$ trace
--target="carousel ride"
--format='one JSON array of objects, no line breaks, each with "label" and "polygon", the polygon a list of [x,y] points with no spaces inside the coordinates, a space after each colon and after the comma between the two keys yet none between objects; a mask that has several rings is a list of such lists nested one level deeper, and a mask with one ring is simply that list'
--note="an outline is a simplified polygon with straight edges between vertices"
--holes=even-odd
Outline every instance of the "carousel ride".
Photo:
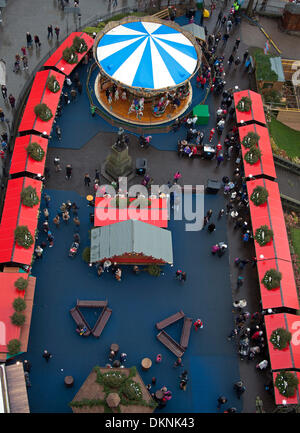
[{"label": "carousel ride", "polygon": [[164,21],[153,17],[128,17],[118,22],[111,22],[96,36],[93,49],[94,57],[99,68],[99,73],[95,82],[95,94],[100,104],[109,114],[130,124],[141,125],[158,125],[172,121],[185,112],[191,103],[192,97],[192,88],[190,81],[197,72],[201,64],[201,49],[192,35],[173,22]]}]

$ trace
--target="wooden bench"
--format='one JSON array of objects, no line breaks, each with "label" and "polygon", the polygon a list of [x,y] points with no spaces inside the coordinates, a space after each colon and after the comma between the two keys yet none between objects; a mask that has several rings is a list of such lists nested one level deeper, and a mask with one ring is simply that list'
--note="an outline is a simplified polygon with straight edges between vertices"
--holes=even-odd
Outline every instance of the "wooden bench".
[{"label": "wooden bench", "polygon": [[157,335],[157,339],[163,344],[174,354],[178,357],[178,358],[183,356],[185,349],[182,347],[170,336],[163,330],[158,334]]},{"label": "wooden bench", "polygon": [[82,334],[86,337],[90,335],[91,334],[91,330],[80,311],[76,308],[78,307],[75,307],[70,310],[70,313],[73,319],[78,326],[83,325],[87,328],[87,331]]},{"label": "wooden bench", "polygon": [[159,330],[161,330],[171,324],[174,323],[184,317],[185,315],[181,309],[180,311],[159,322],[156,323],[156,328]]},{"label": "wooden bench", "polygon": [[81,300],[77,300],[77,307],[84,307],[95,308],[99,308],[103,307],[104,308],[108,305],[108,301],[97,301]]},{"label": "wooden bench", "polygon": [[112,309],[105,307],[102,311],[102,312],[97,321],[94,327],[91,332],[92,332],[93,335],[98,338],[101,334],[103,330],[109,319],[112,312]]},{"label": "wooden bench", "polygon": [[187,349],[190,335],[192,323],[192,318],[186,317],[185,316],[181,335],[180,344],[180,346],[184,348],[185,349]]}]

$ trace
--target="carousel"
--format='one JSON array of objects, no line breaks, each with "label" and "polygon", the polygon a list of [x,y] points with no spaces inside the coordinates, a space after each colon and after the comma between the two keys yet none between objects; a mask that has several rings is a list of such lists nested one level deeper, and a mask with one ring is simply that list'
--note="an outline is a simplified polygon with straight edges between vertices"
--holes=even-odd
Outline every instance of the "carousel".
[{"label": "carousel", "polygon": [[99,68],[99,73],[95,82],[95,94],[102,107],[111,115],[126,122],[137,125],[157,125],[169,122],[183,114],[191,104],[192,98],[192,87],[190,83],[191,78],[197,73],[201,63],[201,49],[192,35],[173,22],[164,21],[153,17],[128,17],[120,21],[108,23],[104,29],[96,36],[94,46],[94,56]]}]

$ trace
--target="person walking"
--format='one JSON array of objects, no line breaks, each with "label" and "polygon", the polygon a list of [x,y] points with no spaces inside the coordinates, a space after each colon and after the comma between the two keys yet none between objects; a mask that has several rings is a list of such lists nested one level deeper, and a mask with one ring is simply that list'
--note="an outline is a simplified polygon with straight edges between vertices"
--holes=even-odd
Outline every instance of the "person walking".
[{"label": "person walking", "polygon": [[31,369],[31,367],[32,367],[30,362],[29,361],[25,359],[23,362],[24,373],[25,372],[30,373]]},{"label": "person walking", "polygon": [[49,216],[49,212],[47,208],[44,208],[43,211],[45,219],[48,220]]},{"label": "person walking", "polygon": [[240,381],[235,382],[233,387],[236,392],[238,398],[239,400],[241,396],[246,390],[246,388],[243,382],[240,379]]},{"label": "person walking", "polygon": [[221,22],[223,16],[223,12],[221,9],[218,15],[216,23],[216,27],[218,27]]},{"label": "person walking", "polygon": [[202,320],[198,318],[194,323],[194,328],[196,332],[198,329],[202,329],[203,328],[203,324]]},{"label": "person walking", "polygon": [[43,248],[42,250],[41,246],[38,245],[35,249],[36,258],[38,259],[42,258]]},{"label": "person walking", "polygon": [[23,68],[23,70],[28,70],[28,60],[27,56],[24,55],[22,58]]},{"label": "person walking", "polygon": [[73,165],[70,164],[66,165],[66,179],[69,180],[70,180],[72,173],[72,166]]},{"label": "person walking", "polygon": [[60,29],[57,25],[54,30],[55,30],[55,33],[58,41],[59,37]]},{"label": "person walking", "polygon": [[225,47],[227,43],[229,38],[229,34],[227,33],[225,33],[222,38],[223,42],[223,47]]},{"label": "person walking", "polygon": [[85,186],[89,187],[91,182],[91,179],[88,173],[86,173],[84,177],[84,182]]},{"label": "person walking", "polygon": [[234,61],[234,57],[233,54],[231,54],[228,60],[228,67],[229,69]]},{"label": "person walking", "polygon": [[228,401],[226,397],[224,396],[219,396],[217,402],[218,402],[217,407],[219,410],[223,404],[224,405],[227,401]]},{"label": "person walking", "polygon": [[217,157],[217,167],[221,166],[220,165],[224,160],[223,153],[220,153]]},{"label": "person walking", "polygon": [[268,361],[266,360],[264,360],[262,361],[256,365],[256,369],[262,370],[266,369],[268,365]]},{"label": "person walking", "polygon": [[245,277],[239,276],[238,275],[237,280],[236,290],[237,290],[241,289],[239,288],[242,287],[244,278]]},{"label": "person walking", "polygon": [[43,357],[46,361],[47,362],[52,358],[52,354],[46,350],[44,350],[42,357],[43,355]]},{"label": "person walking", "polygon": [[47,26],[48,33],[47,37],[49,40],[50,36],[52,40],[53,36],[53,28],[51,24]]},{"label": "person walking", "polygon": [[62,137],[61,134],[61,129],[59,125],[56,125],[56,129],[55,127],[57,138],[58,136],[58,138],[60,142]]},{"label": "person walking", "polygon": [[234,71],[236,71],[237,67],[240,65],[241,61],[239,57],[237,57],[234,63],[235,64]]},{"label": "person walking", "polygon": [[59,228],[60,224],[60,219],[59,215],[56,215],[53,219],[53,223],[55,224],[56,228]]},{"label": "person walking", "polygon": [[216,229],[216,227],[214,223],[212,223],[208,225],[208,232],[211,233],[215,231]]},{"label": "person walking", "polygon": [[82,92],[83,87],[80,81],[79,81],[77,85],[78,92],[81,96]]},{"label": "person walking", "polygon": [[58,172],[62,170],[60,164],[60,159],[59,157],[55,157],[53,163],[54,161],[55,171],[56,172]]},{"label": "person walking", "polygon": [[28,31],[26,34],[27,48],[32,48],[33,44],[33,42],[31,34]]},{"label": "person walking", "polygon": [[72,101],[74,102],[76,99],[77,95],[77,91],[74,89],[73,88],[70,92],[71,100]]},{"label": "person walking", "polygon": [[9,103],[10,103],[12,109],[16,108],[15,107],[15,101],[16,101],[14,96],[11,94],[10,94],[8,98],[9,99]]},{"label": "person walking", "polygon": [[74,222],[76,227],[79,228],[80,226],[80,221],[78,217],[79,216],[75,216],[73,219],[73,223]]},{"label": "person walking", "polygon": [[63,221],[67,224],[70,218],[69,212],[67,210],[65,211],[64,211],[62,215]]},{"label": "person walking", "polygon": [[41,45],[40,39],[39,39],[38,35],[34,35],[34,40],[36,48],[39,48]]},{"label": "person walking", "polygon": [[5,85],[1,85],[1,91],[3,99],[6,101],[7,97],[7,87]]},{"label": "person walking", "polygon": [[182,176],[181,174],[178,170],[174,175],[173,180],[176,185],[178,181]]},{"label": "person walking", "polygon": [[225,212],[224,208],[223,210],[222,208],[219,212],[218,216],[218,220],[220,220],[224,214]]},{"label": "person walking", "polygon": [[182,358],[178,357],[180,358],[176,358],[178,359],[174,362],[173,367],[174,368],[179,367],[177,366],[183,367],[182,360]]},{"label": "person walking", "polygon": [[50,201],[51,199],[49,195],[45,193],[44,195],[44,199],[46,208],[49,208]]},{"label": "person walking", "polygon": [[52,231],[48,231],[47,236],[47,237],[49,244],[49,248],[53,247],[54,243],[54,237],[51,232]]}]

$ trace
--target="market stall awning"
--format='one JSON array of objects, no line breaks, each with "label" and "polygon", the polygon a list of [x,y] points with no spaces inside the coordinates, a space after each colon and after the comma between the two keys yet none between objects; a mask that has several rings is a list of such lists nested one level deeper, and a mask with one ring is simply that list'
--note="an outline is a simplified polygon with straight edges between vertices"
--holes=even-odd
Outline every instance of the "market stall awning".
[{"label": "market stall awning", "polygon": [[205,31],[204,27],[198,25],[194,23],[190,23],[192,24],[185,25],[181,27],[186,31],[190,32],[194,37],[203,41],[206,41]]},{"label": "market stall awning", "polygon": [[[112,198],[100,197],[96,197],[95,200],[94,223],[95,227],[104,226],[131,219],[143,221],[144,222],[158,227],[162,227],[166,228],[168,224],[168,218],[167,199],[163,198],[151,199],[148,207],[139,209],[131,207],[126,207],[125,209],[117,208],[111,205]],[[134,198],[129,198],[132,207],[135,200]]]},{"label": "market stall awning", "polygon": [[[270,141],[268,129],[265,127],[255,124],[241,126],[238,128],[240,139],[243,158],[243,163],[246,177],[253,176],[255,177],[264,175],[274,179],[276,178],[276,173],[273,158],[272,149]],[[260,138],[258,143],[258,147],[262,154],[260,158],[257,163],[253,164],[249,164],[244,158],[245,154],[250,150],[242,144],[242,141],[247,134],[251,132],[258,134]]]},{"label": "market stall awning", "polygon": [[[296,315],[285,313],[280,313],[278,314],[265,315],[265,323],[269,349],[270,361],[272,370],[291,369],[300,369],[300,317]],[[284,328],[292,334],[292,339],[286,348],[282,350],[276,349],[270,341],[271,333],[279,328]]]},{"label": "market stall awning", "polygon": [[[36,73],[28,99],[24,110],[19,128],[19,132],[27,132],[35,131],[41,133],[50,134],[62,90],[65,76],[57,72],[48,70]],[[35,106],[40,103],[44,103],[51,109],[53,116],[49,121],[43,121],[37,117],[34,111]],[[51,92],[48,88],[46,84],[48,77],[54,75],[60,86],[60,90],[55,93]]]},{"label": "market stall awning", "polygon": [[[14,150],[12,156],[10,170],[10,175],[25,172],[35,174],[43,174],[44,172],[48,143],[48,139],[34,135],[24,135],[24,136],[16,138],[14,145]],[[37,143],[41,146],[45,153],[45,155],[42,161],[37,161],[29,156],[26,150],[26,148],[29,144],[34,142]]]},{"label": "market stall awning", "polygon": [[32,260],[32,256],[34,251],[34,242],[29,249],[18,246],[15,241],[14,232],[17,226],[27,226],[34,239],[35,237],[35,231],[37,227],[38,221],[39,204],[38,204],[31,208],[23,205],[21,201],[21,193],[24,188],[30,186],[36,189],[37,194],[40,199],[41,195],[42,182],[41,181],[26,177],[23,177],[9,180],[7,187],[0,228],[0,263],[12,262],[30,265]]},{"label": "market stall awning", "polygon": [[15,311],[13,307],[13,302],[15,298],[19,297],[24,298],[24,292],[20,292],[15,288],[14,284],[17,279],[21,277],[27,279],[27,274],[23,273],[12,273],[0,272],[0,288],[1,286],[0,295],[0,352],[8,352],[7,348],[7,344],[10,340],[15,339],[20,339],[21,327],[12,324],[10,317]]},{"label": "market stall awning", "polygon": [[[260,246],[256,240],[254,241],[256,252],[256,256],[258,260],[265,260],[277,258],[290,262],[291,260],[288,238],[286,229],[284,216],[282,208],[279,190],[277,183],[266,179],[258,179],[246,183],[249,197],[251,220],[254,235],[256,230],[262,225],[266,225],[273,230],[273,240],[264,246]],[[268,191],[269,195],[266,203],[259,206],[255,206],[250,198],[254,188],[259,185],[264,186]]]},{"label": "market stall awning", "polygon": [[71,74],[71,73],[77,66],[84,56],[86,55],[87,51],[81,53],[77,53],[78,59],[78,63],[72,64],[66,62],[63,58],[63,52],[65,48],[72,46],[74,38],[77,36],[85,40],[86,44],[87,44],[88,50],[92,47],[94,43],[94,39],[85,33],[83,32],[72,32],[60,45],[57,49],[49,58],[44,64],[44,68],[56,68],[60,72],[67,76]]},{"label": "market stall awning", "polygon": [[99,38],[96,53],[98,62],[104,73],[108,76],[124,85],[132,87],[153,90],[177,86],[189,79],[196,72],[198,65],[198,53],[193,43],[184,33],[168,24],[163,24],[145,19],[141,21],[135,21],[119,25],[109,30]]},{"label": "market stall awning", "polygon": [[250,90],[242,90],[244,91],[235,92],[233,96],[234,96],[234,103],[236,108],[238,103],[243,97],[247,97],[251,99],[252,105],[250,111],[246,112],[241,112],[236,109],[236,119],[238,124],[242,122],[257,122],[263,124],[261,125],[266,125],[266,121],[265,116],[262,99],[261,95],[257,93]]}]

